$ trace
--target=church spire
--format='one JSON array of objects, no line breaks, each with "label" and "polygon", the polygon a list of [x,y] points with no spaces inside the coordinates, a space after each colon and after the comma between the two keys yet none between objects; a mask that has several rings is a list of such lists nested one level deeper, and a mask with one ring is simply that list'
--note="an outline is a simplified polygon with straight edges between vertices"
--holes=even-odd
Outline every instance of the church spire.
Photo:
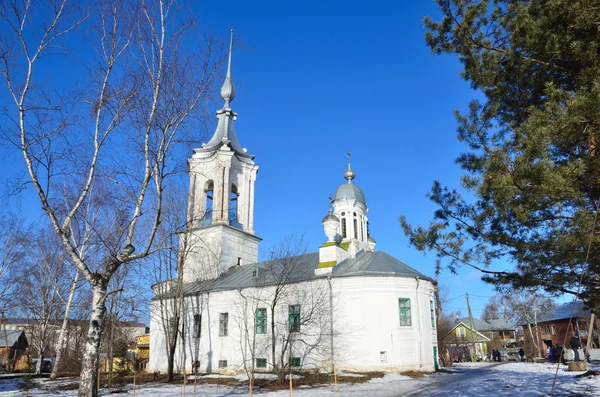
[{"label": "church spire", "polygon": [[354,179],[356,175],[352,169],[351,168],[351,164],[350,159],[351,161],[351,154],[349,149],[347,153],[348,157],[348,168],[346,172],[344,174],[344,178],[348,180],[349,183]]},{"label": "church spire", "polygon": [[212,152],[216,150],[232,150],[240,158],[252,159],[255,157],[247,153],[246,149],[242,148],[236,136],[234,125],[237,115],[231,108],[231,103],[235,96],[235,91],[232,80],[231,73],[233,35],[233,28],[230,32],[230,41],[228,59],[228,64],[226,77],[220,92],[222,98],[225,102],[223,108],[217,111],[218,124],[214,134],[210,140],[201,146],[203,147],[196,152]]},{"label": "church spire", "polygon": [[230,108],[230,102],[234,101],[235,95],[235,91],[232,80],[231,75],[232,46],[233,40],[233,29],[231,29],[230,34],[230,42],[228,60],[228,67],[225,81],[221,89],[221,98],[225,101],[224,108]]}]

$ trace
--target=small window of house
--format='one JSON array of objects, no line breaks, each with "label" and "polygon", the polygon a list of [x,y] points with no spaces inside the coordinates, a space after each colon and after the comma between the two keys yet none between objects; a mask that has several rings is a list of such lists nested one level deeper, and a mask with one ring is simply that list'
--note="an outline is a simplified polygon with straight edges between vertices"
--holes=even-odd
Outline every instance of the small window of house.
[{"label": "small window of house", "polygon": [[456,332],[457,336],[462,338],[466,337],[466,331],[464,327],[458,327],[456,330]]},{"label": "small window of house", "polygon": [[400,326],[410,326],[412,325],[411,316],[410,299],[406,298],[399,298],[399,312]]},{"label": "small window of house", "polygon": [[301,358],[299,357],[292,357],[291,362],[291,366],[296,368],[301,367]]},{"label": "small window of house", "polygon": [[387,355],[386,351],[380,351],[380,362],[384,363],[387,362]]},{"label": "small window of house", "polygon": [[218,363],[218,367],[221,368],[226,368],[227,366],[227,360],[219,360]]},{"label": "small window of house", "polygon": [[256,358],[256,367],[259,368],[266,368],[267,366],[267,359],[265,358]]}]

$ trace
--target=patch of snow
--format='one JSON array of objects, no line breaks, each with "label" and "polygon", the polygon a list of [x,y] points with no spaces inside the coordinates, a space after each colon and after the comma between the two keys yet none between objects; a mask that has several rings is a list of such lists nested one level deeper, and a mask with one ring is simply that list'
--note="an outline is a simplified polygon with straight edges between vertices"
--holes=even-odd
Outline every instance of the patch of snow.
[{"label": "patch of snow", "polygon": [[[339,384],[339,392],[332,391],[331,385],[323,385],[317,388],[294,387],[294,397],[338,396],[361,397],[433,396],[437,397],[478,396],[493,397],[500,396],[537,397],[549,395],[556,374],[555,396],[575,395],[580,396],[600,396],[600,376],[576,377],[583,372],[567,372],[567,366],[541,363],[462,363],[449,369],[455,373],[437,373],[417,379],[397,374],[387,374],[382,378],[374,378],[362,384]],[[182,384],[147,384],[136,387],[136,397],[184,397]],[[33,397],[51,396],[56,397],[76,397],[77,390],[53,391],[58,386],[63,386],[77,381],[72,379],[53,382],[46,379],[38,379],[39,386],[28,394]],[[197,397],[247,395],[247,385],[210,385],[197,385],[196,393]],[[23,394],[18,385],[19,379],[1,379],[0,384],[0,394],[4,397],[21,397]],[[260,390],[255,393],[265,397],[289,397],[289,389],[275,391]],[[187,384],[184,396],[194,396],[193,384]],[[132,385],[128,385],[127,390],[122,396],[133,396]],[[255,374],[266,379],[276,379],[274,374]],[[588,370],[600,372],[600,365],[588,365]],[[248,379],[242,374],[234,378],[242,380]],[[100,395],[110,395],[103,388]]]}]

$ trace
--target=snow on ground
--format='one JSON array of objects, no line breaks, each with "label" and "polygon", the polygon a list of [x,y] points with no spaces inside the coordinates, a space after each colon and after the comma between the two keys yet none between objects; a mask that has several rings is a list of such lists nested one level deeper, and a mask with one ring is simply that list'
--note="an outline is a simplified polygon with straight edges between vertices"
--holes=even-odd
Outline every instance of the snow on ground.
[{"label": "snow on ground", "polygon": [[[556,382],[554,386],[553,396],[600,396],[600,376],[577,378],[582,372],[568,372],[566,365],[562,365],[557,369],[557,364],[541,363],[516,363],[486,364],[472,363],[458,364],[454,367],[457,372],[449,378],[442,382],[435,391],[426,392],[420,395],[441,397],[448,396],[511,396],[528,397],[549,396],[553,386],[556,374]],[[588,370],[600,371],[600,365],[588,365]],[[458,380],[451,380],[454,376]]]},{"label": "snow on ground", "polygon": [[[474,396],[480,397],[501,396],[536,397],[549,395],[557,369],[556,365],[532,363],[463,363],[450,368],[451,373],[437,373],[417,379],[395,374],[388,374],[382,378],[375,378],[364,384],[340,384],[338,393],[333,392],[329,386],[309,389],[304,387],[294,390],[294,396],[303,397],[332,396],[373,397],[425,396],[445,397]],[[600,376],[576,378],[582,372],[566,372],[566,366],[561,365],[558,370],[555,390],[552,396],[600,396]],[[202,385],[197,387],[196,397],[218,396],[248,396],[247,385]],[[137,387],[135,397],[180,397],[184,395],[181,385],[150,384]],[[43,379],[37,381],[40,385],[28,394],[32,396],[76,397],[76,390],[55,392],[48,390],[58,384],[64,385],[74,381],[66,380],[53,382]],[[15,397],[25,395],[18,388],[19,379],[0,379],[0,397]],[[255,390],[254,394],[266,397],[289,397],[289,389],[271,392]],[[194,396],[193,384],[189,384],[184,392],[186,396]],[[600,365],[589,365],[587,370],[600,371]],[[133,395],[130,384],[127,395]],[[103,390],[102,395],[110,395]]]}]

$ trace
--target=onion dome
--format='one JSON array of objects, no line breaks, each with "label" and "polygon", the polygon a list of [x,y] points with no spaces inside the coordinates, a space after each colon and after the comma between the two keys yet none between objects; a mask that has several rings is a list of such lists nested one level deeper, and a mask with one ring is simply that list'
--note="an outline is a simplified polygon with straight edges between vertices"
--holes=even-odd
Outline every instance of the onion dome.
[{"label": "onion dome", "polygon": [[334,242],[337,235],[337,230],[339,226],[340,222],[338,218],[332,213],[331,207],[328,215],[324,217],[322,223],[324,230],[325,234],[328,238],[328,242]]}]

